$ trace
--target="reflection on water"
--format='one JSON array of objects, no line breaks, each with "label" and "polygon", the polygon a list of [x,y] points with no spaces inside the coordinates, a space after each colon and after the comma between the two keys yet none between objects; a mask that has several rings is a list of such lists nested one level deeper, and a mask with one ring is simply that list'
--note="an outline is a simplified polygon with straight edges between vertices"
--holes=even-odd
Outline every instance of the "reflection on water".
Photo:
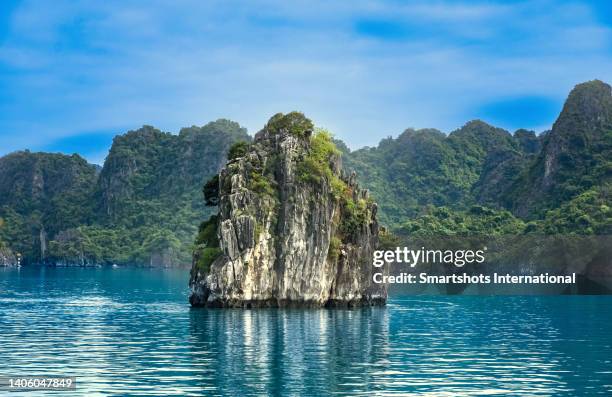
[{"label": "reflection on water", "polygon": [[227,311],[194,309],[190,313],[190,331],[193,338],[192,345],[193,353],[200,356],[200,362],[209,367],[213,382],[206,375],[202,380],[203,388],[207,385],[216,392],[233,395],[244,393],[256,395],[267,394],[280,394],[299,395],[304,393],[325,395],[327,390],[344,390],[356,393],[373,389],[376,375],[372,369],[384,368],[389,363],[389,313],[386,309],[377,308],[368,310],[345,311],[331,310],[257,310],[250,311],[232,310]]},{"label": "reflection on water", "polygon": [[448,297],[394,297],[386,308],[355,310],[220,310],[190,309],[187,304],[186,271],[138,269],[23,269],[0,270],[0,375],[77,375],[77,391],[65,395],[330,395],[414,395],[418,396],[493,395],[610,395],[612,391],[612,297],[601,296],[497,297],[456,296]]}]

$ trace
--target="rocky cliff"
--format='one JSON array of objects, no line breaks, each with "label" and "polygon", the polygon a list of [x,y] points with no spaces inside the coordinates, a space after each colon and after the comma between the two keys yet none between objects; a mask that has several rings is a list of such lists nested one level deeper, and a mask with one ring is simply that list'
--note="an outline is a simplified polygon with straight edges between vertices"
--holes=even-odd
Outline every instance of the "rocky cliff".
[{"label": "rocky cliff", "polygon": [[354,176],[342,175],[339,153],[327,132],[321,131],[314,133],[312,122],[299,113],[276,114],[256,136],[252,144],[231,150],[228,163],[214,182],[218,188],[218,198],[212,201],[219,204],[219,214],[201,225],[196,247],[190,281],[192,305],[214,307],[351,306],[385,304],[386,287],[372,283],[372,253],[378,243],[379,226],[376,217],[377,206],[365,191],[358,187]]},{"label": "rocky cliff", "polygon": [[15,266],[19,264],[17,257],[14,254],[10,249],[4,242],[0,240],[0,267],[9,266]]},{"label": "rocky cliff", "polygon": [[78,155],[67,155],[56,153],[33,153],[26,150],[0,157],[0,239],[15,253],[21,254],[23,265],[38,263],[73,265],[130,264],[153,266],[170,266],[191,263],[193,237],[197,231],[197,223],[203,215],[212,213],[201,200],[201,185],[224,166],[227,149],[237,140],[251,140],[246,130],[236,123],[221,119],[200,127],[194,126],[181,129],[179,134],[166,133],[148,126],[115,137],[103,168],[88,163]]},{"label": "rocky cliff", "polygon": [[577,197],[580,193],[592,190],[599,190],[606,184],[610,184],[612,149],[612,89],[610,85],[598,80],[594,80],[576,86],[570,93],[557,120],[549,133],[542,135],[542,149],[523,174],[519,174],[508,194],[511,209],[519,216],[524,217],[532,216],[546,209],[556,209],[564,203]]}]

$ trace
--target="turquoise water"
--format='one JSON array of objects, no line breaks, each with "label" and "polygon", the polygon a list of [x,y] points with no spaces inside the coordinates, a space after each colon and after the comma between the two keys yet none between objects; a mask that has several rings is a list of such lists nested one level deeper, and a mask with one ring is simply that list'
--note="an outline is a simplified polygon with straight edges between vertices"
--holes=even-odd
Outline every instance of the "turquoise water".
[{"label": "turquoise water", "polygon": [[220,310],[190,309],[187,303],[187,270],[23,268],[0,270],[0,375],[39,375],[78,376],[76,391],[50,395],[309,395],[413,395],[418,396],[523,395],[562,396],[612,395],[612,296],[489,297],[461,296],[447,297],[393,297],[386,308],[355,310]]}]

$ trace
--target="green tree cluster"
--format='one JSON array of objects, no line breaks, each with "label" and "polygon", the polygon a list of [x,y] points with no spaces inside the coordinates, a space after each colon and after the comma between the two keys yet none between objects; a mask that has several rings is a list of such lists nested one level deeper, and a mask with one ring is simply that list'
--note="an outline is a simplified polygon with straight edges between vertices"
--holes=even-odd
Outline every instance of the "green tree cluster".
[{"label": "green tree cluster", "polygon": [[313,131],[314,125],[311,120],[305,117],[303,113],[295,111],[287,114],[278,113],[271,117],[265,127],[267,131],[274,134],[283,133],[288,133],[297,136],[307,138],[309,134]]},{"label": "green tree cluster", "polygon": [[212,215],[207,221],[200,223],[199,231],[196,240],[194,252],[194,257],[196,264],[196,268],[200,271],[204,273],[208,272],[210,266],[215,259],[220,256],[222,252],[219,246],[219,241],[217,233],[218,229],[218,215]]}]

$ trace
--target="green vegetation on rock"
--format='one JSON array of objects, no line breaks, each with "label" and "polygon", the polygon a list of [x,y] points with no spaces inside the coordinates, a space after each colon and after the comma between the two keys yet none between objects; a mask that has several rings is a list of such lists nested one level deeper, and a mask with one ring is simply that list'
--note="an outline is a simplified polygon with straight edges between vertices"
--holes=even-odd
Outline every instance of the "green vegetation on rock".
[{"label": "green vegetation on rock", "polygon": [[220,175],[216,174],[205,183],[203,187],[202,192],[204,196],[206,206],[214,206],[218,205],[219,197],[219,176]]},{"label": "green vegetation on rock", "polygon": [[207,221],[200,223],[199,231],[196,240],[194,251],[194,259],[196,262],[196,267],[198,271],[206,272],[209,270],[210,266],[215,259],[220,256],[222,252],[219,246],[219,241],[217,233],[218,225],[218,215],[213,215]]},{"label": "green vegetation on rock", "polygon": [[271,133],[276,134],[284,132],[301,137],[307,137],[308,133],[313,131],[314,126],[311,120],[307,118],[300,112],[291,112],[287,114],[277,113],[271,118],[266,125],[265,129]]},{"label": "green vegetation on rock", "polygon": [[337,226],[338,235],[332,237],[332,243],[339,242],[330,246],[330,255],[335,256],[335,250],[341,242],[352,242],[353,238],[359,231],[359,227],[365,223],[368,214],[366,200],[362,198],[356,199],[352,188],[332,169],[333,165],[338,163],[341,152],[336,146],[331,133],[324,129],[316,129],[314,134],[310,138],[307,154],[298,165],[298,178],[304,183],[312,183],[316,184],[329,183],[333,199],[340,203],[341,212],[339,216],[340,220]]},{"label": "green vegetation on rock", "polygon": [[591,189],[578,195],[571,200],[563,204],[559,207],[546,212],[545,219],[534,227],[535,230],[547,234],[567,234],[590,235],[612,235],[612,203],[610,198],[612,193],[612,184],[607,184],[600,187]]},{"label": "green vegetation on rock", "polygon": [[339,179],[332,171],[331,166],[333,159],[340,157],[340,151],[336,148],[331,133],[323,129],[317,129],[310,139],[309,146],[307,154],[298,165],[298,176],[301,181],[307,183],[320,183],[325,180],[332,182],[332,187],[339,190],[334,192],[335,194],[340,192],[341,185],[338,185]]},{"label": "green vegetation on rock", "polygon": [[231,146],[228,152],[227,159],[229,160],[233,160],[237,158],[242,157],[247,153],[249,145],[249,143],[245,141],[238,141]]},{"label": "green vegetation on rock", "polygon": [[252,170],[249,176],[249,189],[255,192],[262,194],[266,194],[270,196],[275,197],[276,191],[273,185],[273,181],[269,176],[265,175],[259,170]]},{"label": "green vegetation on rock", "polygon": [[204,273],[209,272],[210,266],[214,261],[214,260],[218,258],[222,252],[221,248],[215,247],[205,247],[200,251],[197,261],[197,269]]}]

